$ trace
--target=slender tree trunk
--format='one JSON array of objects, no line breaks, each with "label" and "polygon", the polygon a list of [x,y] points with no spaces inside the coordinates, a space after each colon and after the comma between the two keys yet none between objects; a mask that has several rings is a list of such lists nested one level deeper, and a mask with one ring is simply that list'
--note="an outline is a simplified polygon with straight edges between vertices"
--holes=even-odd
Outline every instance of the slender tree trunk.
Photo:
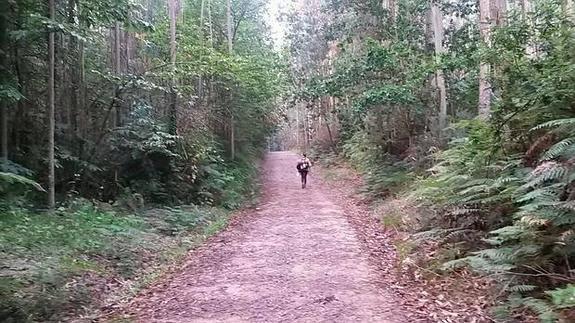
[{"label": "slender tree trunk", "polygon": [[[233,53],[233,30],[232,7],[232,0],[227,0],[227,31],[228,47],[228,51],[230,55]],[[235,144],[235,122],[234,113],[231,108],[233,97],[230,91],[230,149],[231,159],[234,160],[236,151]]]},{"label": "slender tree trunk", "polygon": [[[490,118],[491,110],[491,105],[492,89],[490,79],[490,71],[491,69],[489,64],[485,62],[480,62],[479,81],[479,92],[478,113],[478,117],[483,120],[486,120]],[[490,37],[492,25],[491,14],[491,0],[479,0],[479,25],[480,37],[485,47],[486,46],[490,46]]]},{"label": "slender tree trunk", "polygon": [[[115,75],[121,75],[121,38],[120,40],[121,33],[121,29],[120,22],[116,21],[113,31],[114,44],[113,47],[113,69]],[[112,115],[112,127],[117,127],[121,122],[120,117],[121,109],[118,104],[114,104]]]},{"label": "slender tree trunk", "polygon": [[[21,143],[23,139],[20,133],[22,126],[27,118],[27,111],[26,100],[22,99],[17,102],[17,109],[13,124],[13,148],[15,152],[21,151],[22,145]],[[15,74],[18,85],[18,89],[21,94],[26,98],[26,85],[25,80],[23,75],[23,71],[24,67],[21,61],[21,57],[18,43],[15,43],[13,49]]]},{"label": "slender tree trunk", "polygon": [[[432,2],[431,7],[431,15],[436,62],[441,63],[441,55],[445,53],[445,50],[443,46],[444,33],[443,26],[443,15],[437,3]],[[439,94],[439,133],[441,133],[447,124],[447,94],[444,74],[442,69],[437,69],[435,74],[436,84]]]},{"label": "slender tree trunk", "polygon": [[[55,148],[55,77],[54,73],[55,69],[55,36],[53,31],[49,31],[48,50],[48,125],[49,123],[48,132],[48,207],[53,210],[55,206],[55,158],[54,154]],[[51,20],[55,20],[55,0],[49,0],[49,16]]]},{"label": "slender tree trunk", "polygon": [[387,10],[388,10],[390,17],[390,22],[394,23],[396,21],[398,13],[397,6],[397,0],[383,0],[382,3],[382,7]]},{"label": "slender tree trunk", "polygon": [[172,134],[177,134],[177,103],[176,82],[176,78],[175,74],[176,70],[177,46],[176,34],[177,32],[176,28],[177,24],[178,8],[175,0],[168,0],[168,8],[170,20],[170,60],[172,76],[171,75],[170,116],[170,126]]},{"label": "slender tree trunk", "polygon": [[78,136],[81,138],[85,138],[88,131],[89,122],[90,118],[89,112],[86,108],[86,97],[85,74],[85,52],[84,43],[81,39],[79,42],[78,55],[79,80],[78,89]]},{"label": "slender tree trunk", "polygon": [[509,0],[497,0],[497,16],[496,23],[499,27],[505,25],[507,16],[508,3],[506,2]]},{"label": "slender tree trunk", "polygon": [[300,143],[300,104],[296,104],[296,145],[299,151],[300,148],[301,150]]},{"label": "slender tree trunk", "polygon": [[1,132],[2,139],[1,142],[1,154],[0,158],[4,160],[10,159],[8,157],[8,133],[9,135],[8,126],[8,105],[4,101],[0,102],[1,126],[2,131]]},{"label": "slender tree trunk", "polygon": [[213,29],[212,4],[212,0],[208,0],[208,11],[209,35],[210,45],[213,49],[214,44]]},{"label": "slender tree trunk", "polygon": [[125,67],[124,72],[128,74],[131,72],[131,67],[132,45],[132,38],[129,30],[125,30],[124,35],[124,43]]},{"label": "slender tree trunk", "polygon": [[328,133],[328,138],[330,143],[330,147],[332,151],[336,154],[337,154],[336,143],[335,143],[329,121],[326,114],[324,112],[323,116],[325,120],[326,125],[326,129]]},{"label": "slender tree trunk", "polygon": [[[68,75],[67,79],[70,98],[69,121],[70,128],[68,130],[70,143],[71,141],[72,143],[75,137],[80,137],[79,128],[79,114],[80,88],[79,90],[80,82],[79,68],[80,63],[79,42],[75,36],[70,35],[68,44],[69,48],[68,50],[73,64],[68,65]],[[68,0],[68,23],[71,25],[76,25],[77,23],[78,0]]]},{"label": "slender tree trunk", "polygon": [[[3,1],[0,5],[0,79],[0,83],[4,83],[4,79],[8,73],[8,17],[7,17],[9,10],[7,1]],[[1,126],[0,124],[1,132],[1,140],[0,157],[7,161],[8,157],[8,103],[0,99],[0,110]]]},{"label": "slender tree trunk", "polygon": [[[205,44],[204,22],[205,18],[205,14],[206,0],[201,0],[200,19],[200,33],[201,45]],[[198,77],[197,82],[197,89],[198,101],[202,103],[203,97],[203,79],[201,73]]]}]

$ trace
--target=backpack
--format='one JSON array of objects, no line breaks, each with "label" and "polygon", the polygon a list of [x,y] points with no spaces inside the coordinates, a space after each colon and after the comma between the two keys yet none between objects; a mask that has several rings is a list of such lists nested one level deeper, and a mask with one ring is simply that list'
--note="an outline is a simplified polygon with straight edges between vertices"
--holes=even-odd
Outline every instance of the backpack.
[{"label": "backpack", "polygon": [[298,161],[297,169],[300,171],[306,171],[308,170],[310,166],[308,161],[300,161],[299,163]]}]

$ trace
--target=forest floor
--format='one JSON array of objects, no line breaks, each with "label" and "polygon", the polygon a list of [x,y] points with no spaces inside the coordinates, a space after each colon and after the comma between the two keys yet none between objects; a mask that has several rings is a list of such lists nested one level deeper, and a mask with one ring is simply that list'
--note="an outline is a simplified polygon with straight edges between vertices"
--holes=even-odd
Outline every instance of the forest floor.
[{"label": "forest floor", "polygon": [[393,266],[394,252],[389,244],[383,266],[374,265],[352,222],[347,218],[343,201],[335,191],[312,172],[307,190],[301,190],[295,166],[298,157],[293,153],[270,153],[263,165],[263,201],[257,208],[236,217],[227,229],[208,240],[206,244],[192,252],[182,268],[137,297],[125,310],[125,315],[139,322],[323,322],[327,321],[350,322],[410,322],[396,297],[386,288],[381,270]]}]

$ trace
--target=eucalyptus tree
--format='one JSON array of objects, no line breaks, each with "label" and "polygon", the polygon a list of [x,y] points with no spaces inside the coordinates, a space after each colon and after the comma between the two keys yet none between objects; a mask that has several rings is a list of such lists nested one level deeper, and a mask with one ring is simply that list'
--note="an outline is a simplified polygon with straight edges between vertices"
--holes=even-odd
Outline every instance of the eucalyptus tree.
[{"label": "eucalyptus tree", "polygon": [[[48,35],[48,103],[47,101],[48,111],[47,117],[48,119],[48,205],[52,210],[55,206],[55,158],[54,154],[55,150],[55,73],[55,34],[53,30],[49,30]],[[49,0],[48,6],[49,10],[49,18],[53,24],[56,19],[56,11],[55,0]]]}]

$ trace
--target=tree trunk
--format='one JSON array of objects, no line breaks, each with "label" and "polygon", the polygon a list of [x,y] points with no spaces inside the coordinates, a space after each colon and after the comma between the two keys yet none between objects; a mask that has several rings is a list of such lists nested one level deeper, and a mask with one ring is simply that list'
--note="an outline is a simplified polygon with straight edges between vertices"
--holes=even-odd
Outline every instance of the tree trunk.
[{"label": "tree trunk", "polygon": [[[231,56],[233,52],[233,30],[232,7],[232,0],[227,0],[227,29],[228,51]],[[233,96],[231,92],[230,93],[230,154],[231,160],[235,160],[235,155],[236,151],[235,144],[235,122],[234,113],[231,108]]]},{"label": "tree trunk", "polygon": [[[120,75],[121,71],[121,42],[120,38],[121,32],[120,22],[116,21],[113,32],[114,43],[113,50],[113,69],[115,75]],[[121,122],[120,117],[121,109],[119,105],[115,104],[112,113],[112,127],[114,128],[118,126]]]},{"label": "tree trunk", "polygon": [[[0,15],[0,84],[5,82],[4,78],[8,75],[8,19],[7,14],[9,10],[7,1],[3,1],[0,7],[1,12]],[[0,99],[0,110],[1,126],[0,124],[1,132],[1,140],[0,157],[7,161],[8,157],[8,103]]]},{"label": "tree trunk", "polygon": [[209,30],[209,34],[210,46],[213,48],[214,43],[213,30],[212,4],[211,0],[208,0],[208,16]]},{"label": "tree trunk", "polygon": [[[479,81],[479,92],[478,113],[478,117],[483,120],[487,120],[490,118],[491,110],[491,105],[492,89],[490,81],[490,67],[488,63],[484,62],[480,62]],[[492,27],[491,14],[491,0],[479,0],[479,25],[480,37],[484,46],[490,46],[490,35]]]},{"label": "tree trunk", "polygon": [[170,111],[170,128],[173,135],[177,134],[177,103],[176,82],[176,78],[175,74],[176,70],[177,47],[176,38],[176,31],[178,11],[177,4],[175,0],[168,0],[168,7],[170,22],[170,60],[172,76],[171,76]]},{"label": "tree trunk", "polygon": [[86,138],[87,134],[89,131],[88,126],[89,128],[90,112],[86,107],[87,98],[86,97],[85,72],[85,53],[84,42],[80,39],[78,52],[79,70],[79,82],[78,87],[79,91],[78,104],[78,109],[79,113],[78,120],[78,134],[80,138]]},{"label": "tree trunk", "polygon": [[389,14],[390,22],[393,23],[396,21],[397,16],[398,12],[397,7],[397,0],[383,0],[382,3],[382,8],[387,10]]},{"label": "tree trunk", "polygon": [[[435,54],[437,63],[441,63],[441,55],[445,53],[443,45],[444,32],[443,27],[443,15],[437,3],[432,2],[431,7],[431,15]],[[439,94],[439,135],[447,125],[447,96],[444,73],[442,69],[437,69],[435,74],[436,84]]]},{"label": "tree trunk", "polygon": [[300,144],[300,104],[296,104],[296,145],[298,150],[300,150],[301,149]]},{"label": "tree trunk", "polygon": [[[206,0],[201,0],[200,19],[200,27],[199,25],[201,44],[204,45],[205,43],[204,23],[205,17],[205,12]],[[202,102],[203,100],[203,82],[202,75],[200,74],[197,79],[197,90],[196,90],[198,97],[198,102]]]},{"label": "tree trunk", "polygon": [[[53,31],[49,31],[48,50],[48,126],[49,124],[48,131],[48,207],[53,210],[55,206],[55,158],[54,154],[55,146],[55,77],[54,73],[55,69],[55,36]],[[55,0],[49,0],[49,17],[51,20],[55,20]]]},{"label": "tree trunk", "polygon": [[507,13],[508,3],[507,5],[507,0],[497,0],[497,13],[496,25],[501,26],[505,25]]},{"label": "tree trunk", "polygon": [[[79,41],[75,36],[71,35],[69,37],[69,51],[73,64],[68,65],[68,75],[67,79],[70,98],[69,121],[70,128],[68,130],[70,143],[76,137],[80,137],[79,126],[79,122],[80,82],[80,64]],[[77,23],[78,0],[68,0],[68,22],[71,26]]]}]

